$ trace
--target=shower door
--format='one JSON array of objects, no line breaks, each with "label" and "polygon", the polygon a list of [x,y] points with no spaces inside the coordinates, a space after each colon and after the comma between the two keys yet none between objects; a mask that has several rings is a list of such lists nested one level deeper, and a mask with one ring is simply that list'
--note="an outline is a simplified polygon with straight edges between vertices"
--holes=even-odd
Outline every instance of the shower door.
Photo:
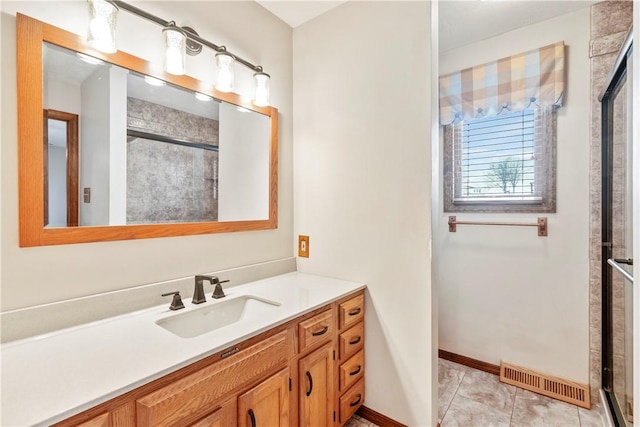
[{"label": "shower door", "polygon": [[632,41],[628,36],[611,76],[611,81],[602,98],[602,300],[603,308],[602,354],[603,358],[602,383],[616,426],[633,426],[633,286],[632,267],[633,263],[632,194],[633,189],[632,170],[632,126],[631,57]]}]

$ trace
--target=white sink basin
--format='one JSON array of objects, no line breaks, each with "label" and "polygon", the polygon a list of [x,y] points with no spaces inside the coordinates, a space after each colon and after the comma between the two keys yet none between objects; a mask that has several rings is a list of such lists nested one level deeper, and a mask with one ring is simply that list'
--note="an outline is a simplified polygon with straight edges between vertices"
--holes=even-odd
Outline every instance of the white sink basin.
[{"label": "white sink basin", "polygon": [[182,338],[192,338],[235,323],[243,320],[259,318],[260,316],[270,312],[280,306],[280,303],[249,295],[223,300],[186,312],[166,317],[156,321],[157,325]]}]

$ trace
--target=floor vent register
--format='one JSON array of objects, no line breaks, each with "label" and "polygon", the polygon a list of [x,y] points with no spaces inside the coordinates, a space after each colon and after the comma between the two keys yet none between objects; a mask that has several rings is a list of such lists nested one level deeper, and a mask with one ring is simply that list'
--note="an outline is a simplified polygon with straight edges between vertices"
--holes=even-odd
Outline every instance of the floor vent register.
[{"label": "floor vent register", "polygon": [[588,386],[548,375],[525,368],[504,362],[501,362],[500,369],[500,381],[509,384],[562,401],[585,408],[590,409],[590,392]]}]

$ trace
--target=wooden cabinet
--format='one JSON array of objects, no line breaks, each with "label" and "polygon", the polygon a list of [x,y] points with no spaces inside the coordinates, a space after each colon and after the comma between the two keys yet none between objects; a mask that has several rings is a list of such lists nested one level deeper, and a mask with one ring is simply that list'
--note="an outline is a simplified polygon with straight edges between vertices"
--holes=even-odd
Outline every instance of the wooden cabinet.
[{"label": "wooden cabinet", "polygon": [[61,422],[56,426],[75,427],[118,427],[155,426],[224,427],[230,426],[251,427],[269,426],[336,427],[345,423],[364,401],[364,293],[360,291],[221,351]]},{"label": "wooden cabinet", "polygon": [[286,368],[241,395],[238,399],[238,416],[237,423],[238,427],[284,427],[289,425],[289,405],[290,401],[289,390],[289,369]]},{"label": "wooden cabinet", "polygon": [[360,293],[343,301],[338,304],[339,330],[338,342],[339,346],[338,375],[339,389],[337,409],[338,407],[338,421],[340,425],[345,424],[364,402],[365,397],[364,388],[365,361],[364,342],[364,294]]},{"label": "wooden cabinet", "polygon": [[334,375],[334,345],[330,342],[311,353],[299,361],[299,425],[323,427],[333,425],[334,407],[327,402],[332,402],[335,396]]}]

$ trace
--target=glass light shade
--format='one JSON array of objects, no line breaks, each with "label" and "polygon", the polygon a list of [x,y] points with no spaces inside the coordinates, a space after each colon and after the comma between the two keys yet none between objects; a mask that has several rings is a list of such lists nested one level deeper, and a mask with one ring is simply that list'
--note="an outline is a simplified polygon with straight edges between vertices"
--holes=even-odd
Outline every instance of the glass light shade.
[{"label": "glass light shade", "polygon": [[254,74],[256,86],[255,90],[254,105],[262,107],[269,105],[270,89],[269,82],[270,84],[270,76],[263,72],[258,72]]},{"label": "glass light shade", "polygon": [[186,35],[181,31],[175,28],[167,27],[163,31],[165,47],[164,62],[164,68],[167,73],[177,75],[181,75],[185,74],[186,50]]},{"label": "glass light shade", "polygon": [[103,0],[89,0],[89,7],[90,19],[87,43],[95,49],[107,53],[113,53],[117,51],[116,44],[115,34],[117,19],[118,8],[114,5]]},{"label": "glass light shade", "polygon": [[216,89],[222,92],[229,92],[233,90],[234,80],[234,71],[233,66],[235,62],[235,58],[230,54],[226,52],[218,52],[216,55],[216,62],[218,69],[218,76],[216,85]]}]

